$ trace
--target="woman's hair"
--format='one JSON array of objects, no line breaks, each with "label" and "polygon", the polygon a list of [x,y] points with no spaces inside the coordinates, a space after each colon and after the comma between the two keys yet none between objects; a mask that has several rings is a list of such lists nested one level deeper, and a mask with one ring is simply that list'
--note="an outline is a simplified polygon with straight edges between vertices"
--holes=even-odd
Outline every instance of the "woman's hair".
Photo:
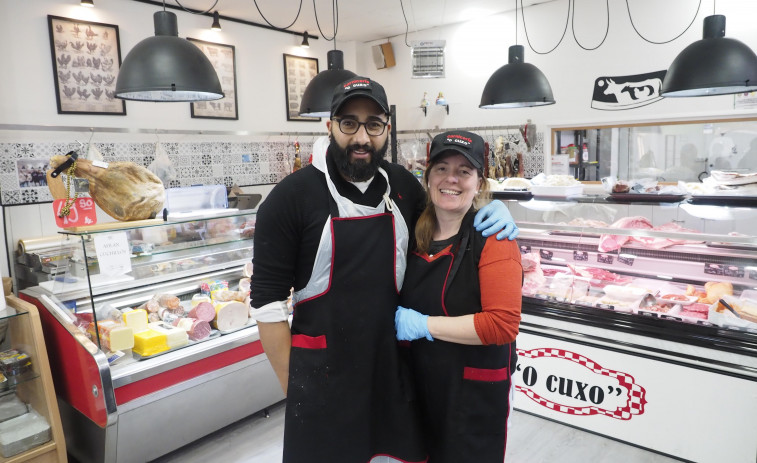
[{"label": "woman's hair", "polygon": [[[416,250],[422,254],[428,253],[437,221],[435,209],[428,191],[429,174],[434,165],[440,160],[447,156],[441,156],[428,165],[424,173],[424,179],[423,186],[426,191],[426,205],[424,210],[418,220],[415,227]],[[492,198],[488,181],[483,175],[483,170],[476,170],[481,183],[480,188],[473,201],[472,209],[477,210],[490,202]]]}]

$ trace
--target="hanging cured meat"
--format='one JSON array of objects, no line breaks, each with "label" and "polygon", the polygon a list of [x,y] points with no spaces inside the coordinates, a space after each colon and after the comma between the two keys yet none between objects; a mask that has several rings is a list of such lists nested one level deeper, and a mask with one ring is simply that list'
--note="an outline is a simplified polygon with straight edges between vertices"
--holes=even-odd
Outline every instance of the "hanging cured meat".
[{"label": "hanging cured meat", "polygon": [[[154,218],[162,209],[165,196],[164,186],[160,179],[147,169],[132,162],[124,162],[94,163],[89,160],[78,158],[76,162],[74,173],[75,177],[86,178],[89,183],[89,194],[98,206],[110,216],[121,221],[130,221]],[[55,169],[70,160],[67,156],[57,155],[50,159],[50,168]]]}]

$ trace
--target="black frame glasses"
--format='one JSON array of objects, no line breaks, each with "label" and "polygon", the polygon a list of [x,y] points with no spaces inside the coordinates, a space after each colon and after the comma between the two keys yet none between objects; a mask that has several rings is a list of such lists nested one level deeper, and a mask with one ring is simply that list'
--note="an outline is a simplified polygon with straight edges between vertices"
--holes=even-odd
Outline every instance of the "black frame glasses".
[{"label": "black frame glasses", "polygon": [[366,133],[370,136],[380,136],[384,133],[389,122],[378,120],[371,120],[364,122],[360,122],[354,119],[348,118],[337,118],[335,116],[332,120],[338,123],[340,131],[346,135],[352,135],[357,133],[362,125],[365,127]]}]

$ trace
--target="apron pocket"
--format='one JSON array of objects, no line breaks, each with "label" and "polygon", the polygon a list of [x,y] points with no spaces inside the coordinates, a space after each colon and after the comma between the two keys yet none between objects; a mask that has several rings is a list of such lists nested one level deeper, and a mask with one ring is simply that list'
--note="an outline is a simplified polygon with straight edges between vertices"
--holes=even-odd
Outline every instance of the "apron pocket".
[{"label": "apron pocket", "polygon": [[315,418],[323,418],[324,414],[334,412],[325,409],[329,401],[329,375],[330,369],[327,345],[325,335],[313,337],[301,334],[292,335],[292,349],[290,355],[289,380],[287,398],[288,408],[297,408],[298,416],[309,416]]},{"label": "apron pocket", "polygon": [[326,339],[326,335],[315,336],[315,337],[302,334],[296,334],[292,336],[292,347],[295,347],[307,349],[325,349],[327,346]]},{"label": "apron pocket", "polygon": [[460,419],[459,433],[464,434],[504,434],[506,429],[506,423],[509,406],[508,407],[510,381],[508,368],[496,369],[483,369],[466,367],[463,374],[462,389],[458,406]]}]

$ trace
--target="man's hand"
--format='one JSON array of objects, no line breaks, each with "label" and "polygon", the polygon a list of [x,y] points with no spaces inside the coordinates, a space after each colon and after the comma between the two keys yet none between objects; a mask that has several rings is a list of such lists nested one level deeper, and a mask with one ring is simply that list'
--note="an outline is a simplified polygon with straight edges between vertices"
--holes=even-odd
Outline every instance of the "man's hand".
[{"label": "man's hand", "polygon": [[476,230],[482,232],[482,236],[487,237],[498,232],[497,236],[497,240],[502,240],[506,238],[513,241],[519,234],[519,230],[514,221],[507,207],[500,200],[494,200],[480,209],[474,217],[474,226]]}]

